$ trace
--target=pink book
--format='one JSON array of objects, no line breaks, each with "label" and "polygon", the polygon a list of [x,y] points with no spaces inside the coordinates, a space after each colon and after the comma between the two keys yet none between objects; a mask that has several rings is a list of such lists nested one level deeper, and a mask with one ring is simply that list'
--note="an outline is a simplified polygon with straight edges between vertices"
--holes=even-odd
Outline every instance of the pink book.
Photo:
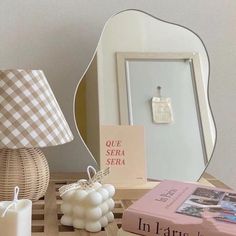
[{"label": "pink book", "polygon": [[174,181],[163,181],[157,186],[125,210],[122,221],[122,230],[141,235],[164,236],[229,236],[236,235],[236,192],[226,190],[217,188],[206,187],[202,185],[193,184]]}]

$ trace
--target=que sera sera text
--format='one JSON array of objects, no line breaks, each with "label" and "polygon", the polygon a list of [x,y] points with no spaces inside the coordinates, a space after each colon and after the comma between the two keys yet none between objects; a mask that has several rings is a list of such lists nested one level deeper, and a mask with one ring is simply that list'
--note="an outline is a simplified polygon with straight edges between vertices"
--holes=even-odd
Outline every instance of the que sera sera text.
[{"label": "que sera sera text", "polygon": [[125,151],[122,147],[122,141],[120,140],[107,140],[106,143],[106,154],[105,154],[107,158],[106,161],[106,165],[125,165]]}]

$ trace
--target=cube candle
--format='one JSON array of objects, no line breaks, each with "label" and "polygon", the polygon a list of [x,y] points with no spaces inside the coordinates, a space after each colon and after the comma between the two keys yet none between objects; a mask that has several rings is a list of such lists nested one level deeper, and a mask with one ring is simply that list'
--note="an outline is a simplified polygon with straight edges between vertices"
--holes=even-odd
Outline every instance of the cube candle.
[{"label": "cube candle", "polygon": [[61,220],[61,224],[68,226],[72,226],[78,229],[85,229],[90,232],[97,232],[101,230],[101,228],[106,226],[106,225],[114,220],[114,216],[112,212],[114,208],[115,204],[112,198],[115,193],[115,189],[113,185],[107,184],[103,185],[97,182],[93,185],[93,188],[85,190],[80,188],[73,190],[69,191],[62,196],[63,202],[61,206],[61,210],[64,215],[62,216]]},{"label": "cube candle", "polygon": [[[91,166],[87,166],[87,173],[90,180],[81,179],[76,183],[70,184],[63,186],[59,189],[60,196],[62,197],[63,202],[61,206],[61,210],[64,215],[62,216],[61,221],[61,225],[72,226],[78,229],[85,229],[90,232],[96,232],[101,231],[101,229],[114,220],[114,216],[112,212],[114,208],[115,204],[112,198],[115,193],[115,189],[113,185],[109,184],[102,184],[100,183],[103,178],[110,173],[110,167],[98,172]],[[91,169],[94,173],[94,177],[91,177],[90,173]]]}]

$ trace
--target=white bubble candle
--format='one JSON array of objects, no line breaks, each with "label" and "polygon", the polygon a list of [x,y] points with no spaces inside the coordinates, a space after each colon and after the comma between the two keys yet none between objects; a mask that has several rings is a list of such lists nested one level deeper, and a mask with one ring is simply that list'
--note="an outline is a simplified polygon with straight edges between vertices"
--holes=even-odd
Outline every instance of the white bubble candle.
[{"label": "white bubble candle", "polygon": [[5,236],[31,236],[31,223],[32,207],[32,203],[31,201],[26,199],[22,200],[18,200],[19,187],[15,187],[14,197],[13,201],[4,201],[0,202],[0,235]]},{"label": "white bubble candle", "polygon": [[[106,184],[102,185],[97,181],[102,179],[109,171],[107,170],[96,173],[96,171],[93,167],[89,166],[87,169],[89,180],[81,180],[74,184],[63,186],[59,191],[63,201],[61,208],[62,213],[64,214],[61,219],[61,224],[68,226],[72,226],[78,229],[85,229],[90,232],[96,232],[101,231],[101,229],[114,220],[114,216],[112,212],[114,208],[115,204],[112,198],[115,194],[115,190],[114,186],[110,184]],[[93,170],[94,174],[92,179],[90,175],[90,170]]]}]

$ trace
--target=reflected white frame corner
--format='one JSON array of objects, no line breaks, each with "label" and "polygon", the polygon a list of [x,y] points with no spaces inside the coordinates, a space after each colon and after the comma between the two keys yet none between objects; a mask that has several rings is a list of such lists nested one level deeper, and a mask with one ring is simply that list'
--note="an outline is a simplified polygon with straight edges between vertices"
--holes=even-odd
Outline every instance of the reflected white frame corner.
[{"label": "reflected white frame corner", "polygon": [[132,114],[131,105],[130,83],[127,68],[127,64],[129,60],[189,60],[191,68],[193,81],[193,88],[195,91],[195,95],[194,93],[196,107],[200,129],[202,145],[204,153],[204,160],[206,166],[210,159],[214,148],[214,145],[211,134],[210,119],[209,114],[211,114],[208,101],[205,93],[203,81],[202,76],[199,54],[194,52],[180,52],[176,53],[164,52],[157,53],[143,52],[116,52],[117,68],[118,92],[119,99],[118,97],[119,104],[120,125],[133,125],[133,118]]}]

